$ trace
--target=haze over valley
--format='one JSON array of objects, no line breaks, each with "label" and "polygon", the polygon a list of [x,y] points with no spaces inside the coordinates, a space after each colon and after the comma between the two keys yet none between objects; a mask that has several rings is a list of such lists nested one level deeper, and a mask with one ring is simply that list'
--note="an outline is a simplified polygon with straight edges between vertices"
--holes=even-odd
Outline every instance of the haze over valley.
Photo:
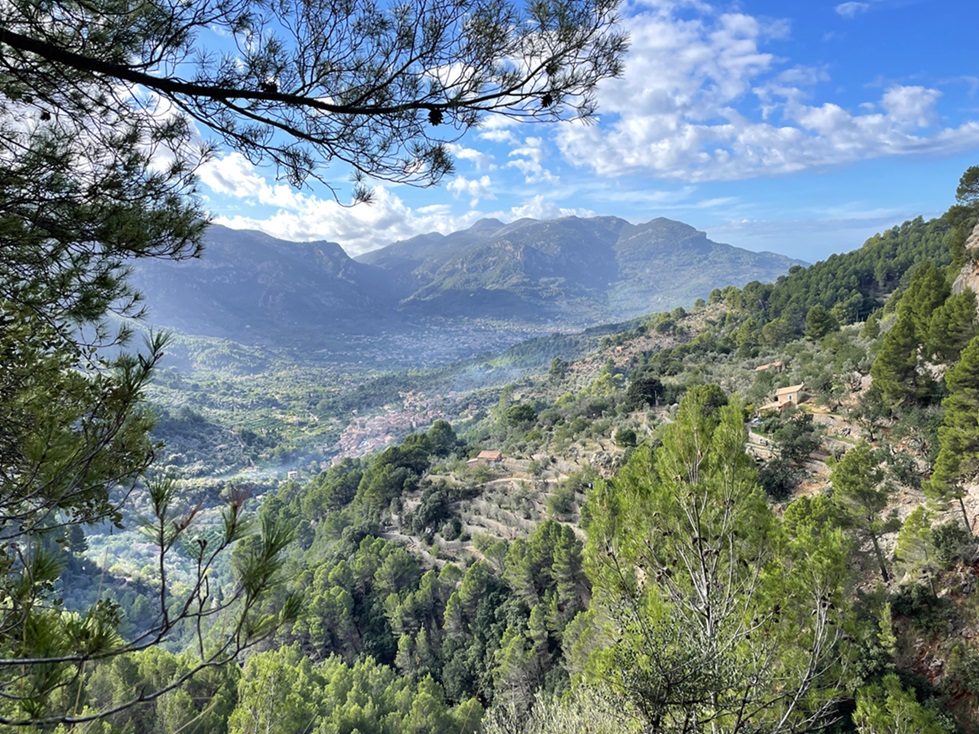
[{"label": "haze over valley", "polygon": [[232,230],[213,224],[207,232],[205,257],[184,263],[148,260],[138,263],[133,282],[145,293],[149,323],[193,335],[216,337],[273,348],[292,348],[327,362],[358,362],[391,368],[430,366],[502,350],[530,337],[625,321],[656,311],[690,306],[713,289],[773,280],[802,262],[771,253],[756,253],[714,242],[691,226],[660,217],[638,226],[613,217],[584,219],[572,217],[546,221],[526,219],[507,224],[485,219],[465,230],[448,235],[435,233],[392,244],[352,260],[337,244],[326,242],[289,243],[258,232]]}]

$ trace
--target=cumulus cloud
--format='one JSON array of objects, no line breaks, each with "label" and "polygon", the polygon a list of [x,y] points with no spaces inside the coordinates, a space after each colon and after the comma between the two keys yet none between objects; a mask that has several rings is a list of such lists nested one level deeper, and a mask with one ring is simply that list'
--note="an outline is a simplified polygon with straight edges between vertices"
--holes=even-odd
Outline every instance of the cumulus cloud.
[{"label": "cumulus cloud", "polygon": [[511,159],[506,165],[510,168],[515,168],[522,173],[526,184],[545,183],[553,183],[558,180],[556,176],[544,167],[543,163],[547,157],[544,141],[542,137],[527,137],[523,145],[510,151],[508,155]]},{"label": "cumulus cloud", "polygon": [[552,219],[571,216],[586,217],[597,216],[594,212],[588,209],[578,208],[568,208],[562,207],[545,196],[538,194],[524,204],[511,208],[508,214],[515,219],[523,218],[544,219]]},{"label": "cumulus cloud", "polygon": [[942,127],[936,106],[941,92],[920,86],[893,85],[880,96],[850,110],[832,102],[812,103],[814,86],[828,78],[826,70],[792,66],[762,49],[768,40],[785,37],[788,29],[784,22],[764,20],[739,13],[706,14],[692,18],[678,14],[674,3],[649,0],[627,21],[632,45],[623,76],[600,86],[598,102],[603,116],[598,126],[575,125],[562,127],[556,140],[566,160],[608,176],[642,173],[691,182],[740,179],[844,164],[864,159],[917,152],[954,153],[979,145],[979,124],[970,122],[957,127]]},{"label": "cumulus cloud", "polygon": [[[433,231],[448,233],[469,226],[483,215],[476,212],[468,212],[461,216],[453,216],[450,206],[444,204],[412,208],[385,186],[374,187],[374,199],[370,205],[343,206],[332,199],[324,199],[312,194],[296,192],[284,185],[270,184],[248,161],[238,154],[231,154],[209,162],[199,173],[201,182],[214,194],[236,200],[246,207],[255,207],[256,214],[215,216],[214,222],[236,229],[255,229],[280,238],[293,241],[328,240],[340,243],[352,257],[398,240]],[[465,191],[472,197],[477,190],[486,198],[490,184],[488,176]],[[269,215],[257,214],[269,210]]]},{"label": "cumulus cloud", "polygon": [[459,176],[448,183],[447,189],[457,197],[463,195],[469,196],[470,202],[470,208],[476,208],[481,200],[496,198],[491,189],[492,185],[489,175],[485,175],[477,179],[468,179],[463,176]]},{"label": "cumulus cloud", "polygon": [[845,18],[852,18],[860,14],[867,12],[870,8],[870,4],[866,2],[846,2],[840,4],[835,7],[835,12],[839,15]]},{"label": "cumulus cloud", "polygon": [[209,160],[198,171],[199,179],[215,193],[239,199],[249,199],[261,204],[296,209],[305,206],[304,197],[288,186],[280,184],[269,184],[240,153],[231,153],[222,157]]},{"label": "cumulus cloud", "polygon": [[493,170],[497,168],[494,162],[493,156],[485,152],[453,143],[447,144],[447,150],[451,156],[458,160],[466,161],[475,166],[477,170]]},{"label": "cumulus cloud", "polygon": [[481,119],[476,133],[476,137],[481,140],[496,143],[501,143],[516,144],[516,137],[513,131],[514,127],[519,124],[516,120],[503,116],[486,116]]}]

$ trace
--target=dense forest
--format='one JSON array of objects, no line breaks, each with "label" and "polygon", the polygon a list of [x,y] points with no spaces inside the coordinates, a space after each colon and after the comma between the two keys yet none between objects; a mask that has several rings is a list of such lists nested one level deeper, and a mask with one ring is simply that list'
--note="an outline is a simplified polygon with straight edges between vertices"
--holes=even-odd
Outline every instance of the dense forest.
[{"label": "dense forest", "polygon": [[[973,732],[979,721],[979,650],[974,641],[978,547],[972,533],[979,506],[969,490],[979,465],[979,327],[975,296],[959,274],[971,272],[975,251],[965,248],[976,219],[970,198],[960,193],[961,204],[936,221],[914,220],[870,239],[861,249],[790,273],[775,283],[717,290],[706,301],[596,334],[597,347],[578,357],[536,356],[534,368],[501,391],[463,430],[442,419],[380,452],[249,489],[225,483],[220,499],[163,478],[132,493],[148,534],[142,570],[101,564],[109,528],[71,524],[48,540],[57,568],[50,591],[79,614],[112,600],[102,642],[115,654],[55,664],[34,685],[35,717],[66,710],[82,730],[105,732],[642,732]],[[158,417],[171,430],[206,430],[207,423],[189,413]],[[247,518],[219,508],[253,506],[250,491],[260,497],[256,536],[245,533]],[[776,390],[803,384],[802,402],[779,407]],[[160,594],[175,618],[158,639]],[[261,435],[242,436],[242,444],[261,463]],[[192,535],[173,531],[197,516],[204,522]],[[512,355],[532,355],[542,347],[534,343]],[[78,618],[91,635],[92,616]]]}]

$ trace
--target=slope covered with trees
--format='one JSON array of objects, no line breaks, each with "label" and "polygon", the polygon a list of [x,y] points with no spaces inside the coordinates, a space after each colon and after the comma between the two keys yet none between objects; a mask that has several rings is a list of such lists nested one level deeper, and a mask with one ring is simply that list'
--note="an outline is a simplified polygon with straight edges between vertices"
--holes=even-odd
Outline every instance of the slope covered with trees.
[{"label": "slope covered with trees", "polygon": [[[566,2],[527,5],[421,2],[382,9],[372,3],[171,2],[143,3],[16,0],[4,6],[0,27],[0,300],[0,549],[0,725],[47,730],[92,723],[154,701],[195,678],[218,688],[227,681],[207,675],[235,660],[298,611],[289,595],[266,609],[291,534],[267,515],[253,533],[243,510],[249,490],[229,488],[214,514],[185,496],[173,476],[153,475],[152,417],[142,400],[168,340],[150,335],[143,350],[126,351],[133,332],[125,320],[141,316],[140,297],[128,281],[132,262],[149,258],[177,260],[198,256],[206,219],[196,194],[195,167],[214,151],[198,141],[199,129],[253,161],[269,163],[296,185],[336,161],[355,173],[354,200],[370,199],[362,176],[428,185],[452,169],[445,147],[487,114],[555,120],[590,115],[597,81],[618,72],[625,39],[611,28],[616,3]],[[153,562],[149,594],[140,594],[142,617],[121,607],[115,578],[74,608],[59,595],[67,568],[84,574],[85,529],[133,523],[132,506],[138,504]],[[102,695],[91,687],[106,670],[137,667],[147,665],[124,686],[103,678]],[[181,728],[167,707],[190,695],[183,689],[161,705],[165,731]],[[180,640],[186,651],[176,663],[156,648]]]},{"label": "slope covered with trees", "polygon": [[[975,681],[979,651],[969,633],[976,623],[977,544],[969,533],[978,508],[967,422],[960,417],[978,409],[970,387],[976,316],[970,296],[951,292],[950,246],[961,236],[943,221],[909,223],[869,242],[865,251],[839,257],[825,275],[877,269],[873,256],[907,263],[884,290],[876,279],[863,294],[875,309],[856,323],[819,296],[832,290],[818,279],[794,273],[763,289],[772,301],[824,309],[792,330],[773,330],[785,311],[767,312],[734,288],[692,309],[654,315],[602,337],[600,349],[582,357],[559,358],[494,394],[483,415],[464,424],[439,421],[392,447],[281,483],[262,503],[261,519],[295,529],[283,568],[290,581],[262,603],[274,611],[292,591],[303,597],[302,612],[241,665],[196,679],[193,687],[104,720],[105,732],[166,729],[178,722],[188,731],[292,731],[351,732],[440,731],[528,732],[873,731],[972,732],[979,721]],[[160,686],[186,668],[185,655],[154,650],[134,657],[127,671],[117,662],[93,666],[79,695],[93,706],[108,707],[129,686]],[[804,384],[802,401],[782,411],[771,408],[777,387]],[[493,465],[475,456],[488,448],[503,453]],[[746,340],[746,322],[761,339]]]},{"label": "slope covered with trees", "polygon": [[[142,401],[167,341],[154,336],[140,354],[114,350],[130,336],[112,317],[139,315],[126,270],[136,258],[194,256],[204,223],[194,196],[191,118],[254,160],[271,162],[296,183],[331,161],[386,180],[432,183],[451,169],[444,146],[486,113],[552,118],[589,113],[595,83],[617,72],[624,41],[611,27],[615,4],[571,1],[528,5],[421,2],[406,6],[233,3],[38,3],[16,0],[6,6],[0,42],[0,149],[5,175],[0,182],[0,411],[0,725],[46,731],[326,732],[603,730],[618,731],[975,731],[978,706],[976,626],[975,443],[967,417],[975,412],[975,301],[949,287],[953,269],[974,257],[963,244],[975,218],[975,169],[962,178],[958,206],[932,223],[916,220],[873,239],[861,251],[790,273],[780,282],[720,290],[706,303],[645,318],[584,359],[555,358],[548,369],[494,393],[461,431],[441,421],[378,453],[282,482],[264,496],[253,534],[243,508],[254,489],[226,484],[220,497],[191,498],[178,478],[152,474],[151,416]],[[129,521],[138,509],[148,561],[136,570],[100,566],[89,543]],[[228,55],[197,53],[216,27],[235,49]],[[789,387],[794,408],[770,408],[776,388]],[[244,447],[268,437],[238,432]],[[161,100],[188,116],[166,115]],[[462,73],[442,73],[463,58]]]}]

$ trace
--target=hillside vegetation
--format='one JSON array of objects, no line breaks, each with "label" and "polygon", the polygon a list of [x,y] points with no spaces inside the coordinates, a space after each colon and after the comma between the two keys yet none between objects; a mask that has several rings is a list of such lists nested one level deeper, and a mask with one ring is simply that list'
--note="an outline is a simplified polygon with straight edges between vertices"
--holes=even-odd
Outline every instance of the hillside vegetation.
[{"label": "hillside vegetation", "polygon": [[[979,328],[975,295],[955,278],[973,268],[975,212],[969,200],[935,221],[915,220],[872,238],[861,249],[763,283],[715,290],[692,307],[643,317],[622,330],[594,333],[553,356],[544,342],[510,354],[495,378],[442,403],[399,442],[364,456],[304,456],[300,471],[283,481],[262,480],[261,520],[294,531],[283,565],[287,582],[263,602],[271,613],[299,595],[302,612],[238,664],[211,670],[169,695],[101,722],[102,732],[581,732],[979,732],[979,549],[973,536],[979,468]],[[190,457],[192,437],[212,436],[214,466],[189,472],[202,480],[221,463],[265,465],[283,455],[271,424],[235,425],[227,402],[221,413],[171,407],[160,415],[174,472]],[[181,646],[194,644],[187,630],[169,651],[155,649],[91,667],[77,691],[80,702],[99,711],[124,701],[131,690],[167,685],[191,665]],[[109,576],[129,595],[119,611],[134,630],[149,596],[137,564],[121,563]],[[410,399],[389,382],[400,402],[422,404],[464,369],[402,376],[415,390]],[[93,574],[110,535],[95,532],[65,547],[82,574]],[[304,399],[311,433],[342,430],[328,421],[328,389],[310,385]],[[239,414],[272,420],[271,395],[258,388]],[[197,512],[213,511],[206,492],[229,493],[241,477],[202,488]],[[778,389],[802,385],[789,405],[776,405]],[[227,569],[216,567],[211,583],[229,585]],[[278,401],[294,395],[283,372]],[[231,559],[232,566],[249,554],[247,539]],[[173,375],[159,395],[180,392]]]}]

